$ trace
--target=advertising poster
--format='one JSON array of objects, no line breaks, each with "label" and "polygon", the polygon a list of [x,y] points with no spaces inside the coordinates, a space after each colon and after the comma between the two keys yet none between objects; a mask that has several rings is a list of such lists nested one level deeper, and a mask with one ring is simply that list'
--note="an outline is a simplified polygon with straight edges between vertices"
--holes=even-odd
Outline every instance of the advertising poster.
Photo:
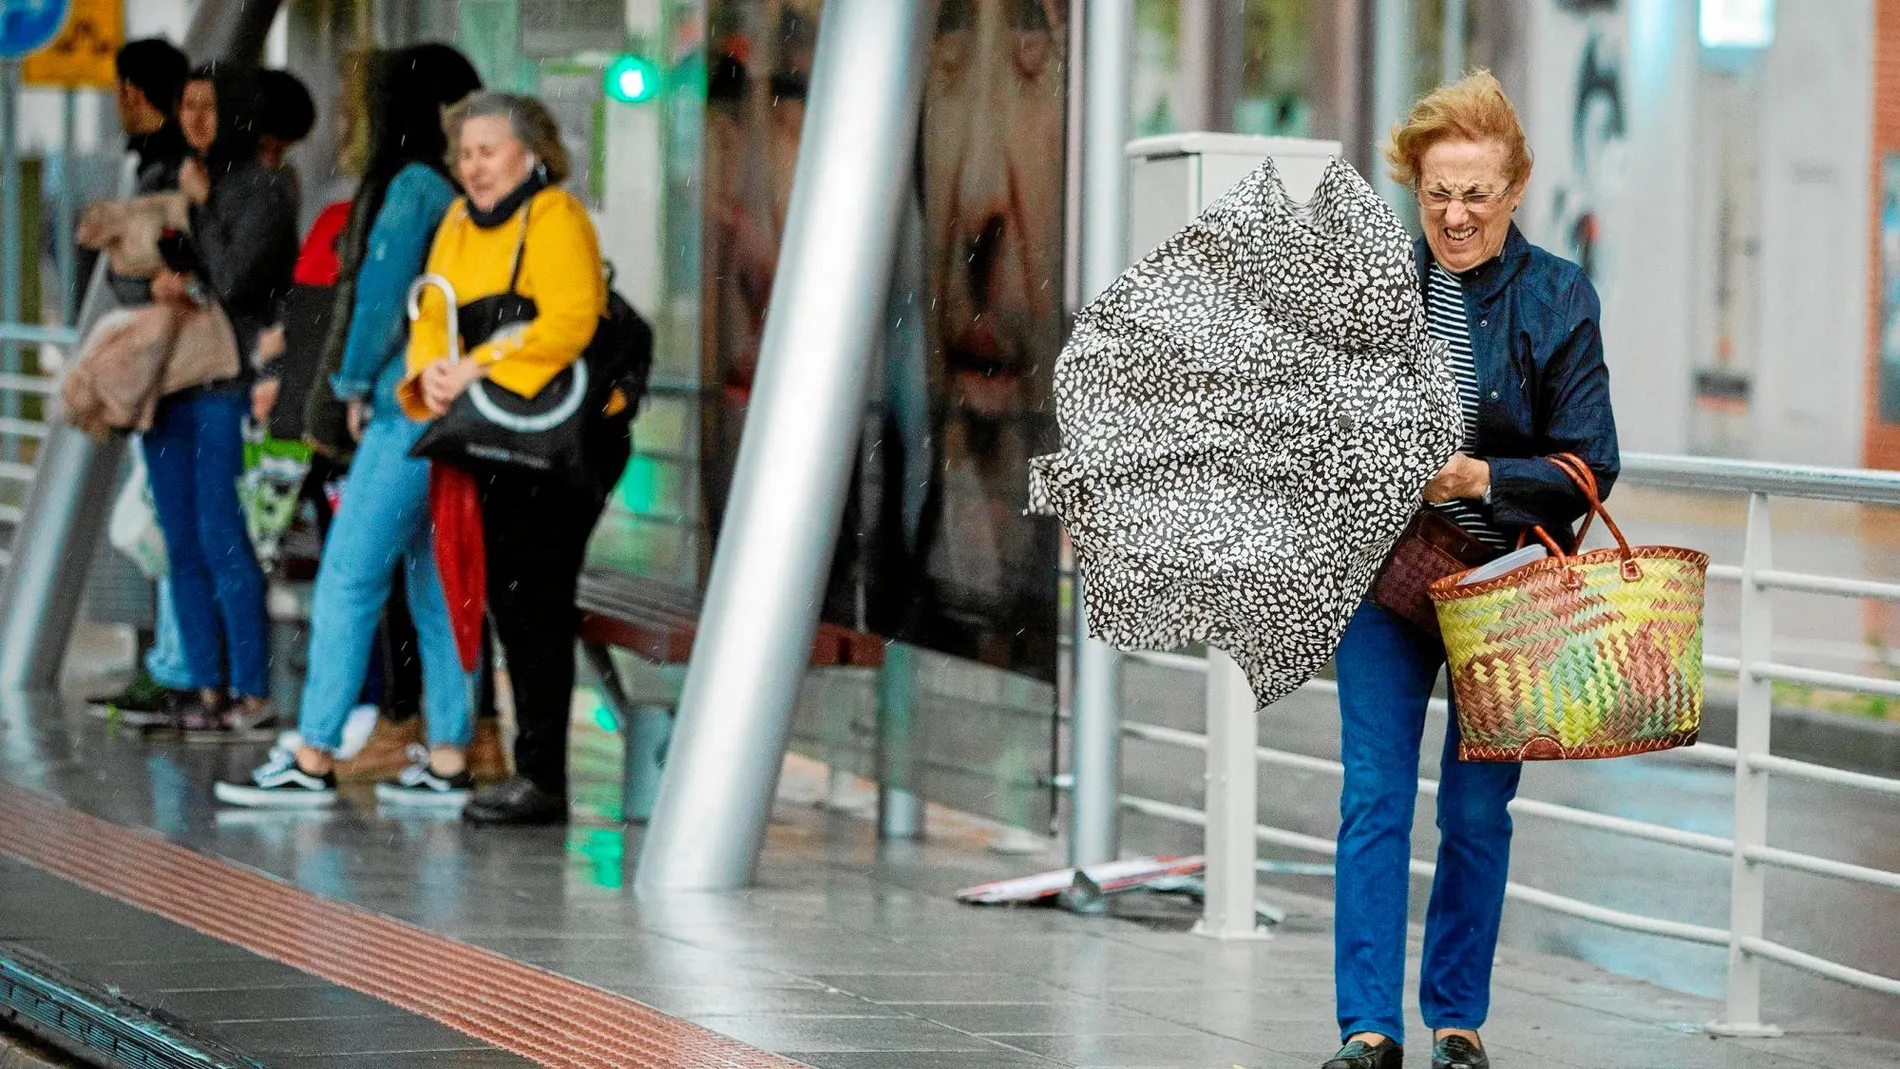
[{"label": "advertising poster", "polygon": [[[964,658],[1052,681],[1056,666],[1058,529],[1050,518],[1025,516],[1027,459],[1054,446],[1049,377],[1065,331],[1061,294],[1068,0],[943,0],[937,13],[904,247],[894,277],[887,345],[872,377],[858,463],[824,605],[825,618]],[[770,297],[822,14],[821,0],[713,0],[709,6],[704,224],[701,483],[709,534],[721,523]]]}]

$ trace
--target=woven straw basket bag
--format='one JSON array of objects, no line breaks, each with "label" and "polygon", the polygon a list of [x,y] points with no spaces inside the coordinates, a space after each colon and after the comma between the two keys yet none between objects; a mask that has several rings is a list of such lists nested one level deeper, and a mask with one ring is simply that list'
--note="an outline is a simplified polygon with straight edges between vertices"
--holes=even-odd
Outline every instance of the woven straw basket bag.
[{"label": "woven straw basket bag", "polygon": [[1461,736],[1460,758],[1469,761],[1512,761],[1614,757],[1693,744],[1701,719],[1704,589],[1709,556],[1691,549],[1665,546],[1631,546],[1601,503],[1594,475],[1579,458],[1565,453],[1549,459],[1571,478],[1591,504],[1577,542],[1600,515],[1618,546],[1567,555],[1541,527],[1531,529],[1553,555],[1472,585],[1458,586],[1462,573],[1436,581],[1429,589],[1444,637]]}]

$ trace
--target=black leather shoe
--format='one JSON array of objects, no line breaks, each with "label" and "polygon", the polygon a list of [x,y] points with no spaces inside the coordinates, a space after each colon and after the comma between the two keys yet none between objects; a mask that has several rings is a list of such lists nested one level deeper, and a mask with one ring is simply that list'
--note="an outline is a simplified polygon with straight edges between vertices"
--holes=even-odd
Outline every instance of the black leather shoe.
[{"label": "black leather shoe", "polygon": [[567,799],[546,792],[530,780],[518,776],[478,789],[471,797],[462,811],[463,819],[471,823],[489,825],[544,825],[565,823],[569,816]]},{"label": "black leather shoe", "polygon": [[1432,1063],[1433,1069],[1489,1069],[1488,1057],[1482,1050],[1461,1035],[1450,1035],[1434,1044]]},{"label": "black leather shoe", "polygon": [[1369,1045],[1363,1041],[1355,1040],[1345,1045],[1333,1058],[1322,1065],[1321,1069],[1403,1069],[1403,1047],[1389,1041],[1376,1046]]}]

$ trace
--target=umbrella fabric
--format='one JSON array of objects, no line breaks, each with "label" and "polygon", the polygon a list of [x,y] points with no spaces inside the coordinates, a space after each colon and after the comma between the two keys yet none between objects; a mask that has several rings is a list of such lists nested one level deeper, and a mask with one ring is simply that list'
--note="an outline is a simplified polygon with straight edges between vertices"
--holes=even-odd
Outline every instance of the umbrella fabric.
[{"label": "umbrella fabric", "polygon": [[1335,159],[1305,205],[1293,204],[1270,160],[1085,307],[1054,370],[1062,451],[1032,460],[1030,502],[1066,523],[1083,577],[1090,634],[1123,649],[1175,649],[1197,641],[1225,651],[1245,669],[1258,702],[1271,704],[1311,678],[1330,659],[1352,611],[1420,501],[1421,489],[1452,455],[1463,431],[1456,388],[1442,344],[1429,338],[1409,238],[1399,220],[1350,166]]},{"label": "umbrella fabric", "polygon": [[465,469],[434,462],[430,467],[429,501],[432,522],[435,556],[460,662],[465,672],[474,672],[480,653],[486,601],[485,544],[475,477]]}]

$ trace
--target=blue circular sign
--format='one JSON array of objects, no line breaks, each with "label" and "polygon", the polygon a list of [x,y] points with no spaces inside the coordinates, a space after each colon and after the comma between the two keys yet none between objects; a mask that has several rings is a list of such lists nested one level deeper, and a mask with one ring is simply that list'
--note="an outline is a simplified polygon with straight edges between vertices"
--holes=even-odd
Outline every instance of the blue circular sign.
[{"label": "blue circular sign", "polygon": [[0,0],[0,57],[17,58],[42,48],[57,35],[67,16],[70,0]]}]

